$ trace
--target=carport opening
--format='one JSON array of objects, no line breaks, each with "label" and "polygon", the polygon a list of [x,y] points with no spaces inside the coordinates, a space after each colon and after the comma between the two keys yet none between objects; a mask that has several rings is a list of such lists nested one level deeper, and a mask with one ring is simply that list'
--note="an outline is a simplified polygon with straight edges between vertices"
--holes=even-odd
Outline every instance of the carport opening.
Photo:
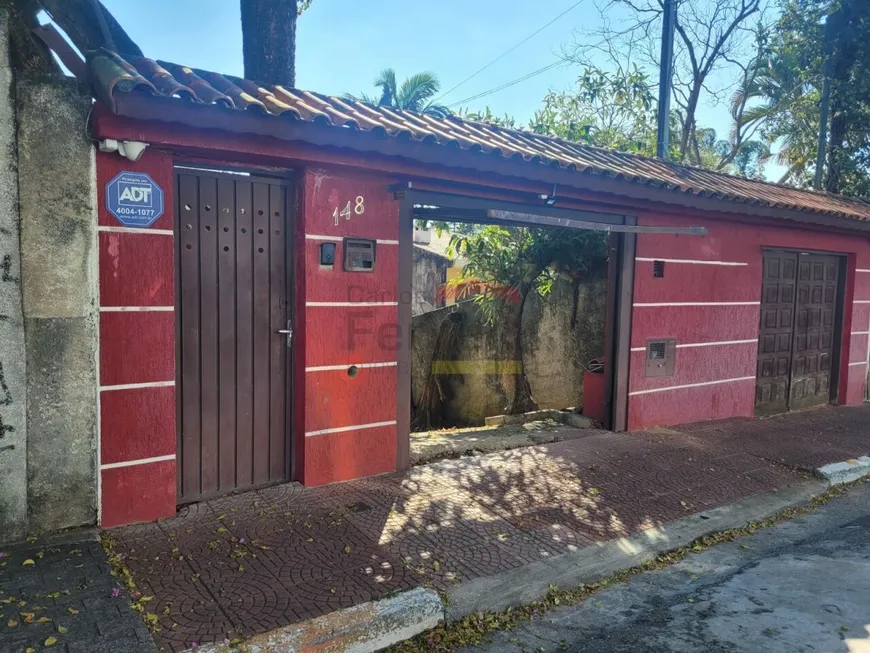
[{"label": "carport opening", "polygon": [[412,431],[466,429],[528,422],[527,431],[557,429],[564,419],[561,412],[586,415],[603,423],[607,407],[604,368],[607,322],[608,264],[611,237],[607,230],[577,228],[569,223],[552,225],[516,220],[522,214],[499,215],[493,210],[465,210],[415,203],[411,322]]}]

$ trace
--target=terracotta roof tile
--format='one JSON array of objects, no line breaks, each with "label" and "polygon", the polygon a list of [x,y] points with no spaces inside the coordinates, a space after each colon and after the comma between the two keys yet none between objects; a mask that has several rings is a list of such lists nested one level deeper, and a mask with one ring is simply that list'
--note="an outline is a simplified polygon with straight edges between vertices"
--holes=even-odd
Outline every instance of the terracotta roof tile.
[{"label": "terracotta roof tile", "polygon": [[88,64],[96,97],[115,110],[116,94],[136,91],[203,104],[219,104],[241,111],[255,111],[271,115],[363,131],[368,131],[456,148],[463,151],[484,153],[623,179],[639,184],[661,187],[694,195],[865,221],[870,221],[870,203],[842,196],[759,181],[671,163],[652,158],[589,146],[552,137],[451,117],[441,118],[278,86],[267,88],[251,81],[142,57],[128,62],[116,54],[101,50],[89,53]]}]

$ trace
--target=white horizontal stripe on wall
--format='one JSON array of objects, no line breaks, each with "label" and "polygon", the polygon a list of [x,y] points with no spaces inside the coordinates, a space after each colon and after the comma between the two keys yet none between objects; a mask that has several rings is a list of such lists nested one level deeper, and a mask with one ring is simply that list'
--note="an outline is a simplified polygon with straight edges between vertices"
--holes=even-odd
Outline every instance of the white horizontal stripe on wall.
[{"label": "white horizontal stripe on wall", "polygon": [[101,470],[105,470],[142,465],[152,463],[173,460],[177,459],[175,454],[167,455],[149,458],[121,462],[102,464],[100,467]]},{"label": "white horizontal stripe on wall", "polygon": [[761,301],[748,301],[746,302],[672,302],[650,303],[634,303],[633,307],[639,308],[656,307],[702,307],[725,306],[760,306]]},{"label": "white horizontal stripe on wall", "polygon": [[108,391],[135,389],[161,387],[171,387],[175,385],[175,380],[163,381],[113,385],[105,386],[100,386],[99,389],[101,392]]},{"label": "white horizontal stripe on wall", "polygon": [[137,234],[155,235],[170,236],[174,235],[174,230],[142,228],[135,228],[119,226],[98,226],[97,228],[98,232],[120,233]]},{"label": "white horizontal stripe on wall", "polygon": [[[342,242],[345,237],[339,236],[324,235],[314,234],[305,234],[305,238],[309,240],[335,242]],[[387,245],[399,245],[399,240],[383,239],[377,239],[374,241],[378,244]],[[347,238],[361,238],[363,237],[349,236]]]},{"label": "white horizontal stripe on wall", "polygon": [[385,421],[365,424],[312,431],[306,432],[304,436],[308,437],[327,434],[345,432],[387,426],[392,426],[397,424],[397,420],[392,420],[390,421]]},{"label": "white horizontal stripe on wall", "polygon": [[746,376],[748,377],[743,377],[713,381],[681,385],[629,392],[629,396],[648,394],[697,387],[701,387],[742,381],[755,380],[756,376]]},{"label": "white horizontal stripe on wall", "polygon": [[849,363],[849,366],[863,366],[869,364],[865,361],[858,361],[860,362],[855,362]]},{"label": "white horizontal stripe on wall", "polygon": [[306,307],[353,307],[360,306],[358,307],[379,306],[398,306],[398,302],[306,302]]},{"label": "white horizontal stripe on wall", "polygon": [[851,335],[870,335],[870,331],[855,331],[850,334]]},{"label": "white horizontal stripe on wall", "polygon": [[169,312],[174,311],[174,306],[100,306],[100,312]]},{"label": "white horizontal stripe on wall", "polygon": [[856,269],[856,272],[861,273],[870,273],[870,269]]},{"label": "white horizontal stripe on wall", "polygon": [[858,304],[870,304],[870,300],[853,300],[853,303]]},{"label": "white horizontal stripe on wall", "polygon": [[345,365],[336,365],[318,366],[306,367],[304,371],[309,372],[331,371],[346,370],[351,366],[362,369],[365,368],[380,368],[397,366],[397,361],[393,361],[391,362],[361,363],[352,363]]},{"label": "white horizontal stripe on wall", "polygon": [[636,261],[648,262],[661,261],[666,263],[681,264],[695,264],[704,265],[727,266],[748,266],[749,264],[745,262],[714,261],[708,260],[675,259],[642,257],[636,257]]},{"label": "white horizontal stripe on wall", "polygon": [[[721,346],[745,344],[756,344],[758,343],[757,339],[749,339],[745,340],[741,340],[721,341],[711,342],[691,343],[677,344],[677,348],[691,348],[717,346]],[[630,350],[636,352],[646,351],[647,347],[635,347]]]}]

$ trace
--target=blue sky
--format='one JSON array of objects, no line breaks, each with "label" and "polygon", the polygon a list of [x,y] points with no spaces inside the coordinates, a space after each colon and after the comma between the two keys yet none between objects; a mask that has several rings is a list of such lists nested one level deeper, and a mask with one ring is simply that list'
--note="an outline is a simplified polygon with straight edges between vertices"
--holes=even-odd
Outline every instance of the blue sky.
[{"label": "blue sky", "polygon": [[[438,74],[445,92],[573,5],[577,0],[541,0],[537,3],[499,0],[440,0],[436,2],[415,0],[316,0],[299,21],[297,36],[297,86],[329,94],[373,92],[372,81],[382,68],[395,67],[399,78],[424,70]],[[243,73],[239,0],[102,0],[148,56],[234,75]],[[557,61],[561,47],[572,42],[575,30],[593,28],[599,19],[593,0],[585,0],[558,21],[442,100],[448,105],[506,83]],[[526,81],[467,105],[478,111],[488,105],[497,115],[508,113],[524,122],[531,118],[547,91],[571,88],[579,72],[576,67],[559,66]],[[700,106],[698,122],[715,127],[721,136],[728,134],[727,106]]]}]

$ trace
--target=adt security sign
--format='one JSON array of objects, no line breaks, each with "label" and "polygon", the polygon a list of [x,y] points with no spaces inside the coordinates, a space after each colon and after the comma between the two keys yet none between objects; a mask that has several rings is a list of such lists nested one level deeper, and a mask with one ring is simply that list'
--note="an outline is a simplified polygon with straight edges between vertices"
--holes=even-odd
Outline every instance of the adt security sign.
[{"label": "adt security sign", "polygon": [[107,209],[124,227],[135,227],[144,228],[149,227],[164,213],[164,192],[146,173],[122,172],[106,186],[106,195]]}]

